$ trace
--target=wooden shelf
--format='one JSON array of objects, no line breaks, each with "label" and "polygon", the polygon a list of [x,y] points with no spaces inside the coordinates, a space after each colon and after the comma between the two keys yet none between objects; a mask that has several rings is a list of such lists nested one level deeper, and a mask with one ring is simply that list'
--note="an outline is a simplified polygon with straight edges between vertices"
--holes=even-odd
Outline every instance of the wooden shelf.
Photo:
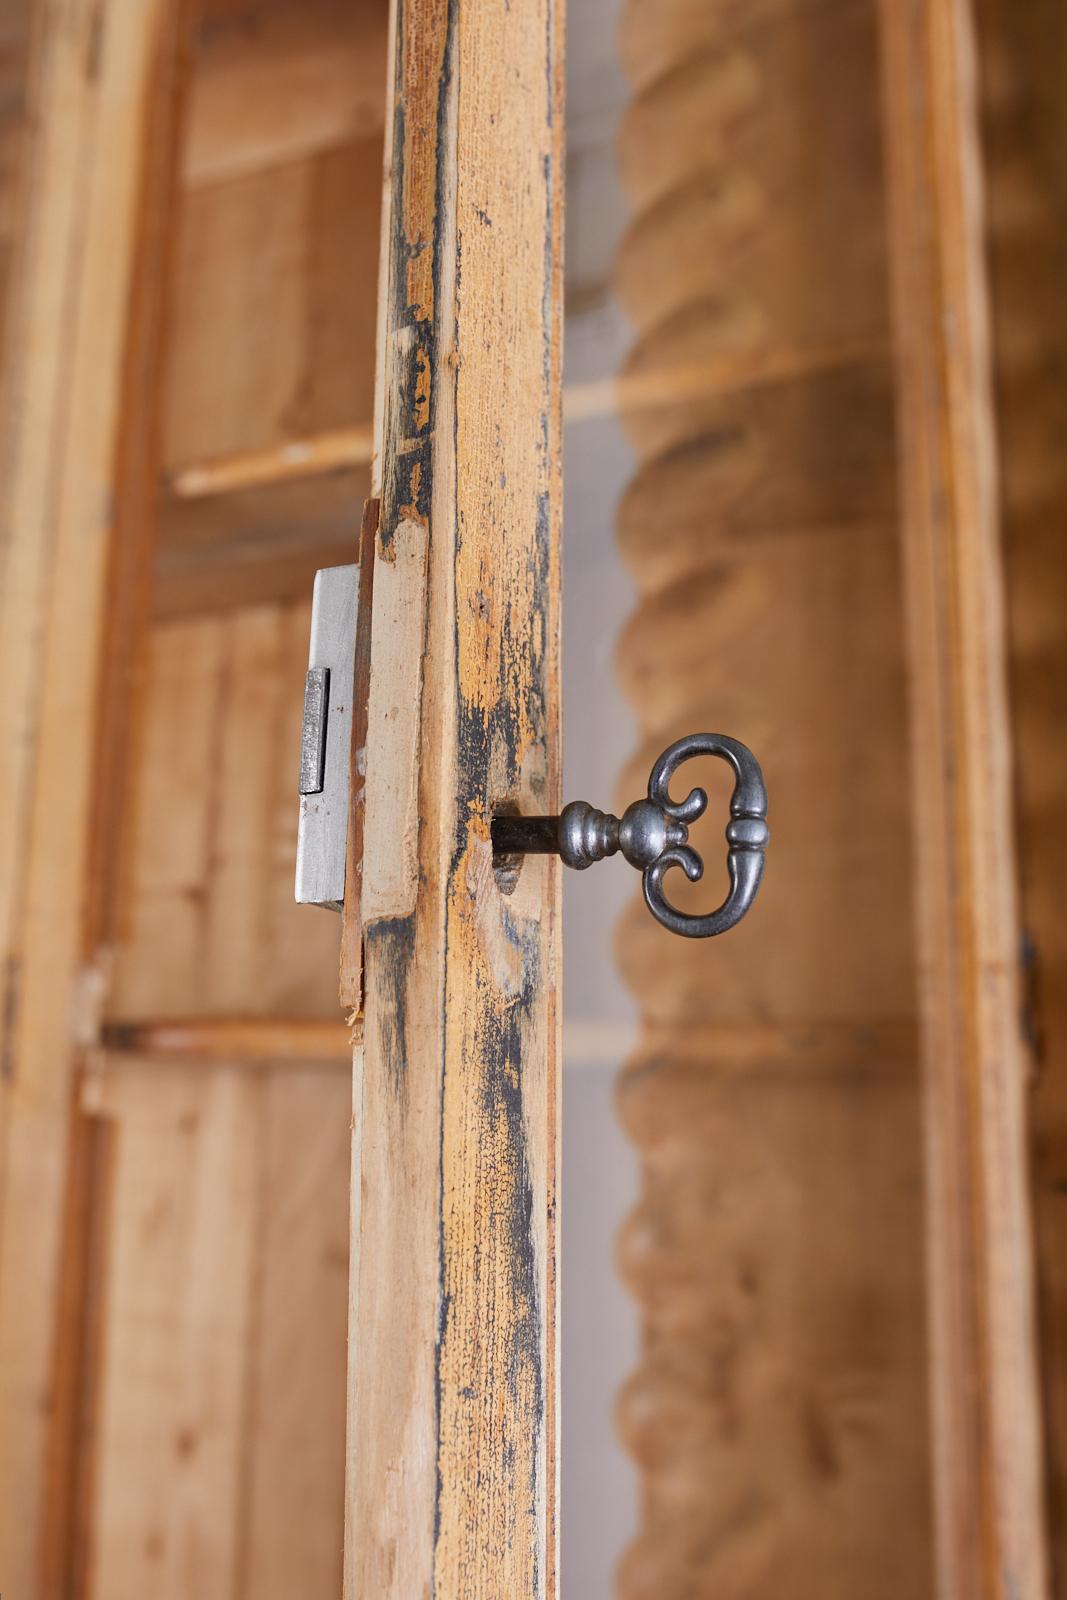
[{"label": "wooden shelf", "polygon": [[168,485],[171,493],[183,500],[197,499],[322,474],[370,463],[373,452],[373,427],[368,425],[331,430],[311,437],[293,440],[261,450],[241,452],[192,463],[171,472]]},{"label": "wooden shelf", "polygon": [[[352,1023],[316,1018],[250,1017],[192,1017],[163,1019],[113,1020],[102,1025],[99,1046],[107,1058],[154,1057],[188,1060],[240,1062],[268,1065],[289,1062],[334,1064],[348,1068],[353,1044],[361,1039],[362,1018],[354,1018]],[[571,1067],[616,1066],[635,1045],[635,1029],[617,1022],[592,1020],[563,1025],[564,1062]]]},{"label": "wooden shelf", "polygon": [[334,1062],[339,1066],[349,1067],[352,1045],[362,1033],[362,1018],[355,1019],[351,1026],[343,1021],[297,1018],[246,1018],[217,1017],[105,1023],[101,1032],[101,1047],[111,1055],[141,1055],[266,1063],[296,1061]]},{"label": "wooden shelf", "polygon": [[[640,370],[569,386],[564,392],[563,409],[565,422],[576,423],[636,413],[729,394],[885,356],[885,349],[869,344],[789,351],[728,353],[718,360],[651,370]],[[329,430],[265,448],[192,461],[171,470],[166,484],[171,494],[181,501],[201,499],[371,464],[373,453],[373,427],[367,423]]]}]

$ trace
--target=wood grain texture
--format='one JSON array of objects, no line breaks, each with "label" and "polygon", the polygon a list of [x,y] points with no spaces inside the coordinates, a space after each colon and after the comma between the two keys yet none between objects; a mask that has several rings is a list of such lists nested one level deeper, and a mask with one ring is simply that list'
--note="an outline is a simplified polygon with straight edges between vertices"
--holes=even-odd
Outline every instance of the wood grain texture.
[{"label": "wood grain texture", "polygon": [[352,1041],[350,1025],[337,1020],[272,1016],[267,1018],[233,1017],[172,1019],[137,1022],[111,1019],[102,1025],[100,1046],[113,1055],[128,1053],[178,1061],[227,1059],[247,1066],[259,1063],[275,1064],[288,1058],[347,1066]]},{"label": "wood grain texture", "polygon": [[[371,718],[371,663],[373,654],[376,553],[380,523],[380,500],[375,495],[364,502],[359,545],[359,583],[356,612],[349,766],[349,809],[345,867],[346,883],[353,885],[342,903],[338,995],[349,1022],[353,1024],[352,1044],[362,1041],[363,983],[363,943],[362,898],[366,832],[369,730]],[[416,660],[421,656],[421,638],[412,641]],[[410,687],[418,687],[415,673],[405,679]]]},{"label": "wood grain texture", "polygon": [[921,1514],[922,1437],[915,1446],[915,1365],[922,1359],[918,1320],[904,1336],[897,1308],[914,1303],[921,1278],[914,1244],[921,1147],[912,1052],[893,1058],[885,1038],[873,1069],[840,1032],[826,1055],[765,1043],[739,1062],[702,1044],[686,1052],[675,1035],[662,1052],[645,1046],[624,1071],[619,1087],[621,1116],[642,1155],[643,1194],[618,1243],[619,1268],[643,1309],[644,1358],[618,1398],[619,1430],[643,1477],[644,1529],[623,1560],[619,1591],[627,1597],[788,1595],[897,1596],[915,1593],[915,1525],[902,1540],[899,1518]]},{"label": "wood grain texture", "polygon": [[31,0],[7,0],[0,16],[0,350],[5,348],[6,318],[11,309],[10,276],[27,178],[26,159],[30,145],[28,94],[30,59]]},{"label": "wood grain texture", "polygon": [[171,476],[170,487],[178,498],[194,499],[277,483],[287,483],[308,476],[319,476],[347,467],[365,465],[371,461],[373,452],[373,429],[368,425],[343,428],[286,441],[282,444],[192,463],[179,469]]},{"label": "wood grain texture", "polygon": [[385,0],[306,0],[301,4],[249,4],[228,15],[208,16],[202,29],[188,137],[184,145],[183,176],[189,187],[202,187],[317,154],[342,144],[382,134],[388,6]]},{"label": "wood grain texture", "polygon": [[[652,760],[673,737],[708,726],[737,735],[758,752],[769,784],[773,844],[759,901],[744,925],[709,943],[672,939],[635,903],[618,932],[619,963],[642,1008],[643,1042],[620,1078],[620,1112],[642,1156],[642,1198],[620,1237],[620,1266],[642,1309],[643,1359],[619,1400],[619,1428],[641,1471],[642,1525],[618,1576],[623,1600],[734,1600],[765,1593],[791,1600],[922,1597],[932,1594],[922,1266],[921,1145],[909,915],[905,694],[878,94],[877,15],[872,3],[742,5],[631,0],[623,17],[624,55],[636,87],[620,141],[635,217],[619,251],[620,286],[638,331],[622,384],[727,368],[732,383],[680,383],[673,402],[623,414],[640,463],[619,508],[619,542],[639,595],[618,647],[618,676],[639,717],[639,746],[619,781],[620,797],[643,787]],[[689,911],[715,903],[723,823],[711,822],[702,838],[710,885],[671,887]],[[725,818],[729,787],[710,761],[684,774],[709,789],[713,818]]]},{"label": "wood grain texture", "polygon": [[6,486],[0,541],[0,730],[6,765],[0,792],[0,936],[5,979],[0,1021],[2,1176],[0,1235],[0,1406],[5,1416],[0,1464],[0,1538],[6,1586],[34,1597],[53,1542],[60,1538],[70,1478],[61,1436],[69,1420],[65,1365],[57,1324],[72,1090],[83,976],[101,920],[93,889],[98,754],[108,739],[105,605],[119,556],[135,556],[138,537],[123,527],[116,503],[131,392],[153,355],[152,298],[132,295],[136,273],[159,268],[159,213],[145,204],[151,186],[164,195],[172,164],[179,9],[171,4],[112,0],[102,5],[76,3],[42,10],[28,100],[32,126],[6,351],[3,452]]},{"label": "wood grain texture", "polygon": [[146,668],[140,765],[127,802],[125,894],[112,963],[108,1014],[129,1021],[217,1016],[337,1018],[337,917],[293,904],[295,857],[295,776],[310,614],[309,601],[288,602],[159,623],[153,630]]},{"label": "wood grain texture", "polygon": [[170,341],[165,463],[173,473],[202,458],[269,449],[323,430],[367,423],[372,413],[382,139],[376,135],[184,192]]},{"label": "wood grain texture", "polygon": [[234,1062],[160,1069],[155,1059],[105,1056],[86,1080],[82,1101],[111,1133],[110,1181],[98,1197],[108,1240],[94,1434],[95,1493],[85,1535],[85,1594],[95,1600],[204,1594],[224,1600],[254,1593],[274,1600],[298,1592],[312,1600],[335,1600],[341,1584],[349,1087],[334,1068],[295,1061],[250,1071]]},{"label": "wood grain texture", "polygon": [[887,1],[882,12],[893,251],[905,589],[911,675],[913,797],[927,1161],[927,1222],[938,1591],[947,1600],[1046,1595],[1048,1580],[1034,1326],[1024,1104],[1025,1065],[1020,1023],[1009,734],[981,154],[979,141],[972,7],[964,0],[934,0],[904,8]]},{"label": "wood grain texture", "polygon": [[[561,170],[561,31],[553,0],[508,7],[401,0],[395,9],[378,405],[380,499],[375,611],[386,566],[401,576],[406,528],[427,530],[428,570],[410,564],[411,604],[425,587],[421,690],[416,704],[418,837],[375,818],[368,789],[367,833],[384,844],[364,861],[365,1047],[356,1054],[346,1584],[348,1600],[436,1595],[442,1600],[556,1596],[556,1186],[559,1058],[556,931],[558,863],[529,861],[512,896],[501,894],[491,868],[490,817],[501,803],[551,811],[558,800],[559,253]],[[378,784],[373,803],[388,803],[389,785]]]},{"label": "wood grain texture", "polygon": [[159,506],[153,609],[158,618],[193,617],[241,608],[251,610],[274,601],[307,600],[318,566],[347,564],[354,561],[359,532],[359,508],[370,486],[367,468],[323,474],[218,493],[192,500],[166,493]]},{"label": "wood grain texture", "polygon": [[414,913],[418,891],[419,777],[419,744],[428,549],[428,531],[425,522],[406,516],[394,527],[386,558],[375,562],[374,605],[371,620],[371,670],[365,753],[366,781],[364,851],[375,867],[367,876],[359,899],[367,925],[385,918],[408,917]]},{"label": "wood grain texture", "polygon": [[1029,1086],[1030,1152],[1052,1594],[1067,1595],[1067,1280],[1063,1248],[1067,1184],[1067,894],[1067,843],[1061,823],[1067,798],[1067,705],[1067,546],[1062,535],[1067,507],[1067,465],[1061,445],[1067,423],[1067,322],[1058,263],[1067,240],[1067,173],[1064,168],[1065,110],[1061,72],[1067,46],[1067,13],[1054,2],[1019,6],[986,0],[977,7],[983,147],[985,162],[998,464],[1006,584],[1015,800],[1025,964],[1023,1001],[1032,1071]]}]

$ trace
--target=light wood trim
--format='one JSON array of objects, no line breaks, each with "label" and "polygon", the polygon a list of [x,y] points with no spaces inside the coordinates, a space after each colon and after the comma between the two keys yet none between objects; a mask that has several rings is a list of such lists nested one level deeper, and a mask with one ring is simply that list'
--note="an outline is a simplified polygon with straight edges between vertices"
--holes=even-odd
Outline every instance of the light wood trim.
[{"label": "light wood trim", "polygon": [[[91,890],[93,818],[107,674],[106,613],[118,533],[116,480],[130,393],[148,346],[131,344],[131,297],[137,272],[158,269],[160,236],[146,227],[145,196],[170,171],[179,8],[168,0],[74,0],[60,12],[41,7],[30,98],[27,199],[12,303],[2,444],[7,487],[0,539],[0,740],[6,763],[0,794],[0,943],[6,976],[0,1026],[2,1154],[0,1248],[0,1537],[5,1587],[26,1596],[65,1589],[68,1518],[76,1513],[66,1436],[66,1406],[77,1404],[77,1363],[57,1347],[65,1197],[70,1153],[76,999],[97,912]],[[158,331],[147,311],[136,338],[150,341]]]},{"label": "light wood trim", "polygon": [[[670,365],[567,386],[563,396],[563,418],[568,424],[594,421],[616,415],[624,417],[681,403],[724,396],[759,385],[803,376],[886,355],[885,350],[869,342],[814,351],[768,351],[727,353],[719,360],[682,367]],[[373,461],[373,427],[369,424],[335,429],[261,449],[187,463],[168,474],[167,487],[176,498],[193,500],[369,464]]]},{"label": "light wood trim", "polygon": [[[856,1024],[786,1025],[755,1019],[744,1022],[693,1026],[684,1042],[692,1058],[710,1074],[723,1062],[723,1071],[821,1073],[847,1061],[850,1072],[858,1066],[867,1072],[894,1072],[912,1061],[916,1048],[914,1023],[906,1019]],[[363,1036],[360,1018],[350,1023],[324,1019],[272,1016],[110,1020],[100,1030],[99,1047],[111,1058],[126,1056],[218,1059],[233,1062],[347,1062],[351,1046]],[[614,1066],[629,1051],[634,1076],[667,1048],[675,1059],[684,1059],[684,1049],[672,1030],[651,1028],[643,1031],[635,1054],[633,1027],[606,1020],[563,1024],[563,1052],[566,1064]]]},{"label": "light wood trim", "polygon": [[84,1532],[81,1587],[40,1589],[35,1600],[64,1595],[113,1600],[304,1596],[340,1600],[346,1310],[348,1096],[343,1074],[315,1062],[275,1072],[249,1072],[241,1063],[177,1064],[161,1073],[157,1060],[126,1056],[115,1070],[86,1074],[82,1099],[104,1145],[106,1192],[94,1195],[106,1260],[93,1264],[101,1328],[91,1432],[83,1442],[97,1482]]},{"label": "light wood trim", "polygon": [[[349,1022],[296,1017],[271,1016],[112,1020],[103,1024],[98,1041],[110,1064],[127,1056],[272,1065],[287,1062],[350,1065],[351,1047],[362,1039],[362,1018],[355,1017]],[[563,1025],[563,1058],[567,1067],[600,1066],[613,1069],[633,1045],[633,1028],[605,1020]],[[774,1029],[757,1028],[715,1030],[713,1044],[727,1047],[737,1059],[761,1065],[786,1059],[795,1067],[796,1058]],[[865,1061],[883,1036],[857,1029],[856,1052]],[[820,1030],[795,1030],[787,1035],[791,1046],[797,1033],[805,1046],[819,1057]],[[96,1070],[102,1064],[94,1051],[93,1065]],[[900,1030],[890,1026],[889,1037],[896,1037]],[[654,1034],[647,1043],[654,1046]]]},{"label": "light wood trim", "polygon": [[303,1018],[247,1018],[217,1017],[106,1023],[101,1031],[100,1046],[111,1060],[120,1056],[192,1058],[270,1064],[286,1061],[347,1064],[354,1040],[362,1033],[358,1024]]},{"label": "light wood trim", "polygon": [[[404,1600],[432,1592],[441,1600],[553,1600],[556,1595],[556,1185],[559,1093],[558,862],[529,861],[512,896],[502,895],[492,869],[490,817],[502,802],[551,811],[558,799],[561,110],[561,7],[549,0],[492,8],[476,0],[397,0],[395,18],[380,382],[381,466],[374,611],[378,617],[386,570],[424,621],[419,659],[372,656],[368,748],[377,751],[382,719],[396,715],[415,735],[390,741],[400,760],[416,759],[417,807],[407,804],[408,771],[367,770],[366,836],[382,843],[364,856],[365,1046],[355,1057],[346,1582],[347,1600]],[[416,560],[420,529],[429,545],[425,572]]]},{"label": "light wood trim", "polygon": [[882,16],[903,504],[905,596],[910,645],[914,828],[927,1159],[928,1272],[938,1591],[941,1600],[1038,1600],[1048,1592],[1024,1121],[1025,1057],[1020,1033],[1017,920],[994,423],[991,393],[982,170],[975,92],[973,17],[969,0],[882,1]]},{"label": "light wood trim", "polygon": [[342,468],[369,464],[373,453],[373,429],[369,426],[341,428],[308,437],[290,440],[281,445],[190,463],[171,472],[168,479],[168,490],[180,499],[196,499],[331,472]]},{"label": "light wood trim", "polygon": [[[359,585],[356,621],[351,734],[349,756],[350,806],[346,847],[346,881],[358,886],[361,893],[350,893],[343,911],[338,970],[338,994],[350,1022],[358,1019],[362,1031],[363,987],[363,964],[362,892],[368,764],[369,725],[371,716],[371,665],[375,628],[374,587],[376,571],[375,555],[380,521],[380,500],[375,496],[365,500],[359,536]],[[414,659],[421,655],[419,636],[414,639]]]},{"label": "light wood trim", "polygon": [[616,414],[625,418],[693,402],[729,396],[755,387],[795,379],[885,357],[885,347],[876,340],[842,342],[822,348],[766,348],[724,351],[714,359],[685,363],[648,361],[647,366],[636,366],[614,377],[567,386],[564,391],[563,412],[565,422],[582,422]]}]

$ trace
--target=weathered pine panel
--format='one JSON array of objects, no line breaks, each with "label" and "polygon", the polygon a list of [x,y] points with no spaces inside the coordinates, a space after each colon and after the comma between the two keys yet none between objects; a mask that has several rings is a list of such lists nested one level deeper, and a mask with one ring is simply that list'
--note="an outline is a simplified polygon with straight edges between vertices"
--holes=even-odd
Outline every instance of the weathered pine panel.
[{"label": "weathered pine panel", "polygon": [[372,412],[381,171],[381,136],[372,136],[277,165],[186,190],[183,199],[175,294],[169,337],[170,358],[164,450],[166,467],[270,445],[337,426],[369,421]]},{"label": "weathered pine panel", "polygon": [[[619,542],[639,594],[618,647],[618,673],[638,716],[640,743],[618,786],[628,796],[668,741],[696,727],[735,733],[758,752],[769,784],[773,841],[760,899],[746,923],[710,945],[671,938],[636,904],[619,929],[619,962],[640,1004],[644,1038],[620,1080],[621,1115],[642,1156],[642,1196],[620,1239],[621,1267],[642,1308],[643,1360],[619,1399],[619,1427],[641,1470],[642,1531],[623,1559],[618,1592],[627,1600],[712,1600],[771,1593],[785,1600],[932,1595],[925,1370],[920,1127],[911,946],[905,700],[878,92],[877,16],[873,3],[763,5],[632,0],[623,15],[623,51],[635,88],[620,140],[635,216],[619,252],[620,286],[639,333],[625,380],[732,367],[728,388],[684,382],[675,399],[623,412],[640,463],[619,510]],[[717,877],[728,794],[722,776],[694,762],[686,778],[709,787],[708,878]],[[717,902],[715,881],[671,888],[690,911]]]},{"label": "weathered pine panel", "polygon": [[140,759],[127,809],[126,895],[113,960],[109,1015],[124,1020],[226,1016],[337,1017],[337,916],[294,904],[296,770],[310,612],[309,599],[162,622],[153,629],[146,667]]},{"label": "weathered pine panel", "polygon": [[140,503],[140,483],[124,474],[130,449],[149,451],[153,408],[130,395],[154,368],[159,326],[153,287],[159,282],[168,236],[182,9],[161,0],[75,1],[44,9],[28,94],[29,127],[6,338],[2,454],[6,481],[0,537],[0,743],[6,755],[0,795],[0,953],[4,973],[0,1025],[0,1412],[0,1548],[5,1588],[30,1597],[57,1587],[67,1532],[76,1359],[58,1335],[77,1336],[79,1310],[61,1299],[65,1184],[81,1163],[69,1160],[73,1073],[93,993],[87,970],[101,926],[101,748],[113,749],[114,724],[107,721],[118,658],[106,646],[105,608],[110,590],[123,587],[140,557],[144,525],[124,520]]},{"label": "weathered pine panel", "polygon": [[165,495],[159,513],[153,607],[156,617],[173,618],[256,607],[278,600],[308,600],[317,567],[350,563],[356,559],[361,505],[369,490],[369,473],[366,467],[280,481],[193,498]]},{"label": "weathered pine panel", "polygon": [[346,1075],[329,1066],[286,1063],[254,1068],[224,1063],[182,1065],[131,1056],[105,1058],[82,1091],[86,1109],[110,1130],[108,1169],[95,1201],[104,1210],[100,1328],[92,1449],[92,1494],[83,1555],[88,1600],[261,1596],[274,1600],[299,1592],[313,1600],[335,1600],[341,1587],[347,1274],[349,1099]]},{"label": "weathered pine panel", "polygon": [[[556,1596],[556,1181],[558,1122],[557,862],[530,860],[509,897],[494,879],[489,823],[499,805],[551,811],[558,801],[559,245],[562,167],[560,14],[552,0],[507,7],[400,0],[395,10],[378,403],[381,517],[376,546],[375,609],[391,575],[407,583],[413,607],[426,589],[420,653],[374,654],[367,748],[405,750],[402,771],[367,760],[366,829],[384,848],[364,856],[365,1048],[355,1056],[353,1234],[346,1582],[348,1600],[436,1594],[442,1600]],[[411,778],[414,753],[417,806],[397,805]],[[388,742],[381,720],[402,719]]]}]

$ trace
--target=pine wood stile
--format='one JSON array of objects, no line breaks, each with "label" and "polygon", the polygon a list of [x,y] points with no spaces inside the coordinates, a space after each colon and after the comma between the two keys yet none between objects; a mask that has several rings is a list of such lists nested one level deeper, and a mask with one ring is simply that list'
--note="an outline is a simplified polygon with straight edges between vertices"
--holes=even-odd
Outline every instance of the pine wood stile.
[{"label": "pine wood stile", "polygon": [[[559,867],[547,859],[526,864],[513,896],[502,896],[493,873],[489,832],[492,809],[505,802],[550,811],[557,801],[561,19],[552,1],[508,9],[402,0],[394,7],[379,357],[377,531],[362,897],[365,1041],[355,1071],[346,1594],[406,1597],[432,1590],[442,1596],[556,1595],[555,1294],[558,1026],[555,927]],[[393,653],[377,644],[385,604],[404,620]]]},{"label": "pine wood stile", "polygon": [[144,485],[129,478],[130,500],[118,510],[110,492],[118,462],[149,455],[155,418],[149,403],[131,424],[127,408],[133,386],[145,382],[157,361],[162,273],[186,9],[166,3],[133,6],[117,3],[40,15],[29,97],[33,119],[25,156],[24,206],[8,331],[5,466],[9,483],[0,575],[4,744],[15,765],[5,782],[0,920],[8,987],[3,1012],[3,1239],[0,1248],[0,1342],[5,1387],[0,1534],[7,1583],[29,1594],[54,1587],[64,1573],[75,1494],[71,1431],[79,1421],[78,1369],[69,1365],[57,1330],[71,1331],[84,1313],[59,1294],[66,1218],[81,1177],[93,1170],[72,1146],[78,1128],[73,1103],[86,964],[108,916],[104,884],[108,851],[102,751],[114,774],[125,762],[121,719],[114,716],[116,684],[132,671],[137,649],[117,648],[104,620],[105,600],[115,599],[112,627],[129,619],[144,572],[143,545],[129,532]]}]

